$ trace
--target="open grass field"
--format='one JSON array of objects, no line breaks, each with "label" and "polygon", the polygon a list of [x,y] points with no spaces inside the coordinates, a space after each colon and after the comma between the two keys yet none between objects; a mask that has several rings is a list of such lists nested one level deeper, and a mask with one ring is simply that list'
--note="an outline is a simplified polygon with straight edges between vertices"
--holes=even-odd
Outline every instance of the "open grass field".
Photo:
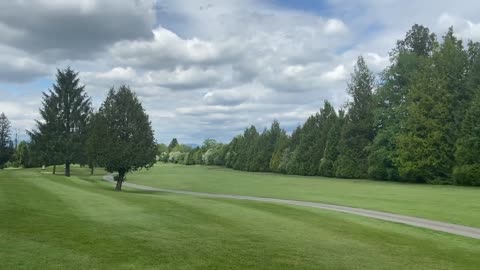
[{"label": "open grass field", "polygon": [[138,172],[127,177],[129,182],[163,188],[205,192],[269,197],[310,201],[336,204],[395,213],[465,225],[476,227],[480,227],[480,188],[468,187],[426,185],[384,182],[365,180],[345,180],[316,177],[286,176],[287,175],[242,172],[218,167],[189,166],[166,164],[156,164],[154,168]]},{"label": "open grass field", "polygon": [[[74,168],[72,178],[41,173],[39,169],[0,171],[0,269],[286,269],[477,269],[480,264],[480,241],[423,229],[344,214],[306,208],[235,200],[213,199],[158,193],[141,192],[127,189],[123,192],[115,192],[111,184],[100,181],[101,173],[89,177],[86,169]],[[207,190],[225,174],[238,177],[243,174],[219,170],[213,171],[206,168],[184,168],[184,172],[175,166],[162,166],[148,172],[163,178],[157,182],[169,183],[172,188],[174,178],[178,179],[180,188],[186,188],[187,177],[201,177]],[[252,175],[251,185],[263,178],[278,181],[272,176]],[[212,175],[212,184],[206,180],[209,171]],[[289,179],[279,176],[280,183]],[[194,188],[202,188],[198,182]]]}]

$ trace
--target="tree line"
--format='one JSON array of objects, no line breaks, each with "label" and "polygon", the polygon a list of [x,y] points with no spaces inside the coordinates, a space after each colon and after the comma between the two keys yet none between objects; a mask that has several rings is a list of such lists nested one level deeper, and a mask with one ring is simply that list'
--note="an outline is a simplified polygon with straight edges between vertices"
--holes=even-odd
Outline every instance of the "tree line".
[{"label": "tree line", "polygon": [[36,120],[36,128],[27,132],[30,137],[30,142],[22,142],[15,148],[11,138],[10,123],[4,114],[0,114],[0,169],[9,161],[11,166],[33,167],[46,166],[52,166],[55,175],[57,165],[64,165],[64,176],[71,176],[71,164],[78,164],[90,167],[92,175],[95,167],[103,167],[109,172],[117,172],[115,179],[117,183],[116,190],[121,190],[122,184],[127,173],[138,169],[151,167],[156,161],[157,147],[149,118],[135,94],[128,86],[123,85],[116,89],[111,87],[105,100],[98,111],[93,110],[90,99],[85,90],[85,86],[80,84],[78,74],[70,68],[63,70],[57,70],[56,81],[48,92],[43,92],[42,105],[40,112],[41,119]]},{"label": "tree line", "polygon": [[213,143],[208,139],[203,146],[194,149],[182,148],[177,142],[159,151],[162,161],[186,164],[220,165],[238,170],[260,172],[274,172],[299,175],[315,175],[342,178],[366,178],[392,181],[470,185],[480,185],[480,43],[469,41],[466,45],[456,37],[451,27],[440,39],[426,27],[415,24],[390,53],[390,62],[386,69],[377,76],[368,67],[363,58],[359,57],[347,87],[350,100],[339,111],[326,100],[319,112],[309,117],[304,124],[296,128],[290,135],[275,120],[270,127],[260,132],[253,125],[226,144]]}]

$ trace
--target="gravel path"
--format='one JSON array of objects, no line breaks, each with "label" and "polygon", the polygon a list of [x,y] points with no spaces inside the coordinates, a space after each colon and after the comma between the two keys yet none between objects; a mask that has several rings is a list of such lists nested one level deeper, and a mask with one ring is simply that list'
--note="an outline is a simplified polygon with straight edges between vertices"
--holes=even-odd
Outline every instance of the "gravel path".
[{"label": "gravel path", "polygon": [[[480,239],[480,228],[471,227],[442,222],[419,218],[383,212],[350,207],[328,204],[312,202],[283,199],[281,199],[236,195],[207,193],[175,190],[156,188],[125,182],[122,185],[129,187],[142,190],[149,191],[165,192],[179,194],[213,198],[221,198],[243,200],[263,202],[283,204],[302,206],[322,209],[346,213],[367,217],[414,226],[463,236],[478,239]],[[103,180],[113,182],[113,178],[111,175],[103,176]]]}]

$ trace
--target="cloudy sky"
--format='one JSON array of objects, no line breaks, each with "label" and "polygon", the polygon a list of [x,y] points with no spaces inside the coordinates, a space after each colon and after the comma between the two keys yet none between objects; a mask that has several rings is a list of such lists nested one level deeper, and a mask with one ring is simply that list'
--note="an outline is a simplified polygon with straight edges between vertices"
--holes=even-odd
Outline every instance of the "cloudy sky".
[{"label": "cloudy sky", "polygon": [[149,114],[159,142],[167,142],[174,136],[184,143],[199,143],[208,137],[227,142],[251,123],[261,130],[274,119],[278,119],[287,130],[291,130],[319,109],[325,99],[330,100],[337,108],[347,101],[345,86],[357,56],[363,55],[373,72],[380,72],[388,63],[388,52],[414,23],[424,24],[440,36],[451,24],[462,39],[480,41],[480,1],[448,0],[254,0],[13,0],[0,2],[0,111],[4,111],[23,138],[25,129],[32,129],[41,101],[41,93],[51,87],[56,69],[70,66],[78,72],[97,109],[110,87],[128,83],[137,93]]}]

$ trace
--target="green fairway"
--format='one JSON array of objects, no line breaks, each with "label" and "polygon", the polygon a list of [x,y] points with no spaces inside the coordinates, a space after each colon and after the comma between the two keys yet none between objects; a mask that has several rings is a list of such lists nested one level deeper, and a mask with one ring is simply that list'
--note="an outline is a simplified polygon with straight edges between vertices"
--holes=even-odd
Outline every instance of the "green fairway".
[{"label": "green fairway", "polygon": [[129,175],[128,180],[135,183],[164,188],[208,192],[292,199],[337,204],[408,215],[465,225],[480,227],[480,188],[468,187],[425,185],[383,182],[364,180],[348,180],[317,177],[285,176],[287,175],[254,173],[235,171],[218,167],[190,166],[163,164],[157,164],[154,168]]},{"label": "green fairway", "polygon": [[[150,193],[127,189],[123,192],[115,192],[111,184],[99,181],[101,174],[87,176],[87,170],[74,168],[74,176],[68,178],[42,173],[37,169],[0,171],[0,268],[5,269],[282,269],[477,269],[480,264],[480,241],[471,239],[382,221],[315,209],[243,201],[212,199],[157,193]],[[223,174],[242,175],[230,172],[214,172],[205,168],[187,168],[184,176],[177,166],[163,167],[150,171],[165,179],[177,171],[178,183],[185,183],[186,179],[204,171],[214,175],[212,182]],[[203,179],[207,190],[211,184]],[[255,181],[267,176],[254,176]]]}]

